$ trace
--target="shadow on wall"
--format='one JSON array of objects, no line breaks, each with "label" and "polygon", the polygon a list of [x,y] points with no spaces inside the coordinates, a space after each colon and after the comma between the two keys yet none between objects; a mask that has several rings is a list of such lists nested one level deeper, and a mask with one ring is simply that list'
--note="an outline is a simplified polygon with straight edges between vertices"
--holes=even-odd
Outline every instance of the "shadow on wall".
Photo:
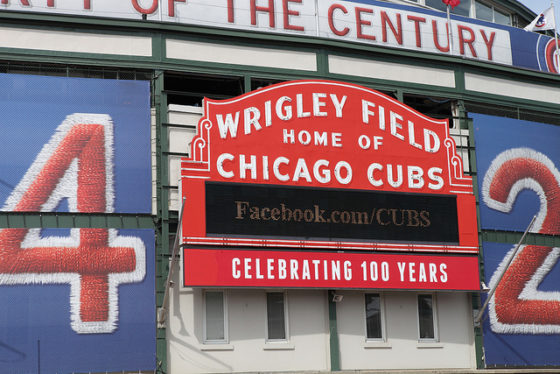
[{"label": "shadow on wall", "polygon": [[[233,367],[228,365],[226,361],[220,360],[211,354],[200,350],[200,346],[203,342],[202,323],[203,318],[202,299],[202,289],[186,289],[181,287],[181,271],[174,271],[173,278],[174,286],[171,291],[170,303],[172,303],[171,312],[167,324],[168,356],[168,362],[171,366],[174,361],[182,361],[187,362],[193,367],[197,367],[197,371],[204,372],[214,372],[218,371],[229,372],[233,371]],[[169,360],[171,354],[178,356],[176,360]],[[189,326],[194,326],[194,331],[189,332]],[[185,299],[192,301],[185,303]],[[172,369],[170,366],[170,373]]]},{"label": "shadow on wall", "polygon": [[[389,341],[404,340],[413,341],[418,339],[417,292],[383,292],[385,308],[386,336]],[[437,329],[439,333],[439,342],[447,344],[473,344],[473,337],[463,334],[457,334],[457,321],[465,323],[460,330],[471,329],[472,323],[468,326],[466,321],[472,321],[469,311],[469,296],[465,293],[436,292],[437,312]],[[338,332],[342,334],[365,340],[365,304],[363,291],[340,291],[344,296],[343,302],[337,303]]]}]

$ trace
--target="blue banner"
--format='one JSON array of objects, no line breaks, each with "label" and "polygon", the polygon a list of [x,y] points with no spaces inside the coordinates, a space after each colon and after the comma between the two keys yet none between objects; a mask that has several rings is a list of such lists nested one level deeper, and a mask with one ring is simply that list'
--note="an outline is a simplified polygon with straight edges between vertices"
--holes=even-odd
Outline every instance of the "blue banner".
[{"label": "blue banner", "polygon": [[[107,144],[104,150],[107,167],[107,172],[103,178],[114,185],[113,192],[108,191],[108,206],[103,209],[93,209],[105,212],[109,210],[121,213],[151,213],[150,110],[150,94],[149,81],[124,81],[23,75],[0,74],[0,112],[0,126],[4,140],[0,149],[0,204],[15,200],[14,191],[19,184],[20,195],[35,177],[33,171],[49,160],[49,156],[56,155],[56,148],[63,142],[62,135],[72,130],[71,126],[81,121],[86,125],[98,124],[102,127]],[[43,206],[16,210],[37,211],[51,211],[55,208]],[[89,147],[76,150],[75,158],[90,151],[96,145],[90,143]],[[0,206],[1,210],[12,211],[12,206]],[[67,205],[68,201],[61,201],[69,196],[61,196],[60,205]],[[84,142],[78,138],[68,141]],[[59,166],[60,172],[67,165]],[[71,207],[69,211],[80,211]],[[71,182],[64,187],[68,189]],[[50,205],[56,204],[51,200]]]},{"label": "blue banner", "polygon": [[[91,305],[87,306],[77,300],[77,285],[71,278],[66,285],[63,279],[53,284],[18,284],[14,285],[0,284],[0,371],[4,374],[29,374],[44,373],[120,372],[125,371],[155,370],[155,327],[154,264],[154,230],[143,229],[139,230],[114,230],[118,242],[141,247],[145,251],[138,266],[136,280],[132,274],[121,273],[109,274],[109,278],[128,277],[130,283],[113,279],[108,281],[108,308],[111,327],[102,316],[95,321],[84,321],[83,315]],[[76,281],[85,285],[88,283],[82,279]]]},{"label": "blue banner", "polygon": [[[470,114],[474,121],[474,126],[479,188],[481,192],[480,216],[481,228],[524,232],[530,222],[532,217],[541,211],[541,202],[545,202],[548,191],[555,188],[551,184],[557,176],[557,167],[560,163],[560,148],[557,143],[560,136],[560,127],[551,125],[522,120],[478,114]],[[497,192],[499,188],[512,187],[512,200],[508,203],[505,193],[511,190],[502,190],[502,202],[484,194],[490,186],[490,176],[503,178],[501,181],[493,181]],[[524,172],[513,173],[521,167],[527,167]],[[535,176],[530,171],[539,171]],[[500,166],[503,170],[496,175]],[[484,185],[485,177],[488,185]]]},{"label": "blue banner", "polygon": [[[525,231],[534,215],[536,217],[530,232],[552,235],[560,235],[560,173],[556,167],[560,162],[560,150],[557,144],[560,134],[560,127],[539,123],[485,115],[473,114],[480,202],[480,223],[483,230]],[[508,244],[483,242],[485,280],[491,289],[496,286],[496,291],[488,307],[487,316],[483,325],[485,356],[487,366],[537,366],[560,365],[560,339],[560,271],[557,265],[560,249],[534,245],[522,245],[508,267],[509,258],[514,254],[515,244]],[[503,272],[503,277],[498,285],[498,280]]]},{"label": "blue banner", "polygon": [[[18,374],[154,370],[155,366],[155,233],[153,229],[84,228],[68,227],[64,229],[21,228],[2,228],[0,232],[0,372]],[[150,213],[151,207],[150,121],[149,82],[48,77],[0,74],[0,107],[3,113],[0,123],[4,138],[0,153],[0,202],[5,212],[68,212],[85,214],[94,213]]]}]

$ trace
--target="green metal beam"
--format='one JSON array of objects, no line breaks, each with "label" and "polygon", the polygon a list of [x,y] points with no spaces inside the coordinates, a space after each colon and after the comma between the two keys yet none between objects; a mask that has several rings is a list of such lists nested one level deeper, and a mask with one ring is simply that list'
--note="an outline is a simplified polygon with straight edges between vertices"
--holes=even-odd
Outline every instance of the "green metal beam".
[{"label": "green metal beam", "polygon": [[[156,136],[156,171],[157,175],[156,188],[157,209],[159,221],[158,220],[156,250],[156,311],[162,306],[165,283],[167,277],[169,261],[169,191],[164,186],[168,184],[168,131],[168,127],[161,125],[168,122],[167,109],[167,97],[164,91],[164,75],[163,71],[155,71],[152,83],[152,89],[153,107],[155,108],[156,126],[155,132]],[[168,364],[167,355],[167,349],[166,328],[158,328],[156,332],[156,357],[158,372],[166,373]]]},{"label": "green metal beam", "polygon": [[244,88],[243,92],[246,93],[250,92],[251,90],[251,77],[249,74],[245,74],[243,78],[243,84]]},{"label": "green metal beam", "polygon": [[340,360],[340,352],[338,332],[337,323],[337,319],[336,304],[333,299],[335,292],[334,290],[329,290],[327,293],[328,300],[329,316],[329,323],[330,345],[330,357],[331,371],[341,371]]},{"label": "green metal beam", "polygon": [[[518,242],[524,233],[520,232],[498,231],[482,230],[481,235],[482,240],[491,242],[508,243],[514,244]],[[530,233],[528,233],[524,241],[524,244],[529,245],[534,245],[552,247],[560,247],[560,236],[549,235]]]},{"label": "green metal beam", "polygon": [[75,213],[53,212],[0,212],[0,228],[105,228],[128,229],[155,229],[155,217],[150,215],[101,213]]},{"label": "green metal beam", "polygon": [[[474,331],[475,349],[477,369],[484,369],[484,359],[483,342],[483,338],[482,329],[480,324],[474,326]],[[473,310],[480,310],[481,305],[480,294],[476,293],[471,293],[471,301]]]}]

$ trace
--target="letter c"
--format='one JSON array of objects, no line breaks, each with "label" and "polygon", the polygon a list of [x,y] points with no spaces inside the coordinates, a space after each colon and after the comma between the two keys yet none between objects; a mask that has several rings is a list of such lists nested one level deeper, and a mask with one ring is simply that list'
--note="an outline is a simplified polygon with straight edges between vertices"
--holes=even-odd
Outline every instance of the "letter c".
[{"label": "letter c", "polygon": [[223,153],[217,158],[216,165],[218,172],[222,177],[227,178],[233,178],[235,174],[231,171],[227,171],[223,168],[223,164],[225,160],[233,161],[235,157],[231,154],[227,153]]},{"label": "letter c", "polygon": [[236,258],[232,259],[232,277],[235,279],[239,279],[241,275],[241,274],[238,268],[237,268],[240,264],[240,260],[239,258]]},{"label": "letter c", "polygon": [[370,164],[367,170],[367,174],[369,182],[375,187],[378,187],[383,185],[383,181],[381,180],[375,179],[374,174],[376,170],[382,171],[383,170],[383,166],[377,163],[373,163],[371,164]]},{"label": "letter c", "polygon": [[334,11],[337,9],[341,10],[344,14],[348,13],[347,9],[343,6],[339,4],[333,4],[329,7],[328,12],[328,20],[329,26],[331,30],[335,35],[339,36],[343,36],[347,34],[348,34],[349,30],[348,26],[341,30],[336,29],[334,25],[334,21],[333,17],[334,15]]}]

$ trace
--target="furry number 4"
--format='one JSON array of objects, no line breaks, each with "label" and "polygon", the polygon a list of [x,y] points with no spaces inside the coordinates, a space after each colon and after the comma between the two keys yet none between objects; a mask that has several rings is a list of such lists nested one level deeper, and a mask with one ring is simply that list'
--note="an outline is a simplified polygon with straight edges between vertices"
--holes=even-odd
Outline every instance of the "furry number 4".
[{"label": "furry number 4", "polygon": [[[70,284],[70,317],[72,329],[78,333],[110,333],[116,329],[118,318],[118,285],[142,281],[145,274],[145,246],[140,238],[119,235],[116,229],[100,228],[70,228],[70,236],[41,236],[41,228],[23,229],[1,229],[0,234],[0,285],[31,284]],[[2,210],[17,212],[54,211],[63,199],[67,199],[70,213],[112,213],[114,200],[113,174],[113,134],[112,121],[108,115],[92,114],[72,114],[61,123],[50,140],[43,148],[7,200]]]}]

